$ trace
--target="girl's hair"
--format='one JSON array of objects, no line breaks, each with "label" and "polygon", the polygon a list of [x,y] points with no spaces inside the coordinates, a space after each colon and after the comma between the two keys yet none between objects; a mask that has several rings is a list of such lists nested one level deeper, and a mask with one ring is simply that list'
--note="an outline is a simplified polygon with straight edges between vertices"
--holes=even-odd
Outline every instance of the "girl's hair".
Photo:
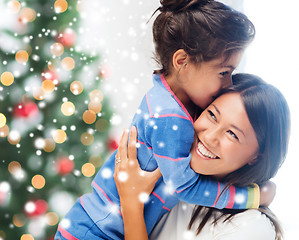
[{"label": "girl's hair", "polygon": [[[284,97],[279,90],[272,85],[268,84],[258,77],[250,74],[237,74],[232,76],[233,85],[223,90],[220,95],[232,92],[240,93],[249,120],[255,132],[259,147],[258,154],[256,162],[252,165],[247,164],[239,169],[225,176],[221,181],[227,182],[227,188],[232,185],[239,186],[247,186],[252,183],[256,183],[261,186],[276,174],[279,168],[285,159],[287,152],[290,130],[290,115],[288,105]],[[220,210],[209,208],[198,228],[198,234],[210,217],[215,216],[213,212],[221,212],[222,214],[214,219],[215,224],[223,215],[227,216],[224,221],[226,221],[236,214],[246,210],[234,210],[224,209]],[[281,239],[282,235],[282,230],[274,214],[268,208],[260,208],[259,210],[268,216],[272,221],[276,230],[277,239]],[[199,214],[203,208],[197,206],[188,227],[191,227]]]},{"label": "girl's hair", "polygon": [[252,41],[255,35],[255,28],[251,21],[243,14],[222,3],[212,0],[160,0],[161,6],[155,11],[161,11],[155,20],[153,26],[153,36],[155,47],[155,59],[162,69],[156,70],[155,73],[162,73],[166,75],[170,74],[172,62],[172,56],[177,50],[182,49],[191,57],[191,61],[195,63],[199,63],[203,61],[209,61],[221,57],[228,59],[231,55],[237,51],[242,50]]}]

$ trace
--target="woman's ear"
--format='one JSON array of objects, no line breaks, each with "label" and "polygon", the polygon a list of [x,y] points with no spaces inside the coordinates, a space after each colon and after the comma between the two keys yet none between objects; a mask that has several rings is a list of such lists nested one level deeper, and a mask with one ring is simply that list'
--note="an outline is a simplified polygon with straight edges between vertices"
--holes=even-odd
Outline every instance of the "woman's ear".
[{"label": "woman's ear", "polygon": [[258,158],[257,160],[257,157],[248,162],[248,165],[252,166],[253,165],[257,162]]},{"label": "woman's ear", "polygon": [[184,51],[186,50],[180,49],[176,51],[173,55],[173,61],[172,61],[174,69],[178,71],[182,69],[182,67],[186,66],[189,59],[189,55]]}]

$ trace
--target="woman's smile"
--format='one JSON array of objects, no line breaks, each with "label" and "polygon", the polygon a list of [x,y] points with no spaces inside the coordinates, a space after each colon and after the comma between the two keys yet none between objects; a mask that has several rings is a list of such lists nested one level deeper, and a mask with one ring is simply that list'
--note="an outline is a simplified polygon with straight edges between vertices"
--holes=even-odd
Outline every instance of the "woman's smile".
[{"label": "woman's smile", "polygon": [[208,160],[213,159],[218,159],[220,158],[208,149],[206,148],[202,142],[198,141],[197,147],[196,150],[197,155],[198,155],[204,159]]}]

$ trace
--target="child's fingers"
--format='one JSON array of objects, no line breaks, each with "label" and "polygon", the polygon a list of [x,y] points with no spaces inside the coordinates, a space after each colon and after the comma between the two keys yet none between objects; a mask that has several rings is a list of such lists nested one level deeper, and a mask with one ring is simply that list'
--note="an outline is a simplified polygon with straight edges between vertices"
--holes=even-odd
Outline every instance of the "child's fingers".
[{"label": "child's fingers", "polygon": [[131,160],[135,160],[135,158],[137,162],[137,150],[136,146],[137,140],[137,130],[135,126],[132,126],[131,129],[130,134],[130,138],[128,146],[128,158]]}]

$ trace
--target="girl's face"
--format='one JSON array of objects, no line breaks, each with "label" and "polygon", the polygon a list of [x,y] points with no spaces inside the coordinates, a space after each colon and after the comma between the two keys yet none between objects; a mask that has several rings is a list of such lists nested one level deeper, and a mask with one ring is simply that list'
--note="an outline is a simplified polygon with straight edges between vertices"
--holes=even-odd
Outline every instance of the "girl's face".
[{"label": "girl's face", "polygon": [[179,83],[180,87],[180,91],[176,93],[179,98],[185,106],[188,105],[188,102],[192,102],[196,105],[204,109],[212,102],[221,89],[227,86],[231,85],[231,76],[234,69],[238,66],[242,56],[244,52],[240,51],[232,55],[228,60],[224,62],[223,58],[215,59],[207,62],[203,62],[199,64],[189,63],[183,68],[183,71],[180,71],[180,79]]},{"label": "girl's face", "polygon": [[217,98],[214,102],[209,105],[195,122],[194,125],[196,136],[191,152],[192,156],[190,164],[192,169],[198,173],[206,175],[212,175],[218,178],[221,178],[230,173],[240,168],[246,164],[250,164],[254,162],[258,151],[258,142],[254,131],[249,121],[243,102],[239,93],[227,93]]}]

